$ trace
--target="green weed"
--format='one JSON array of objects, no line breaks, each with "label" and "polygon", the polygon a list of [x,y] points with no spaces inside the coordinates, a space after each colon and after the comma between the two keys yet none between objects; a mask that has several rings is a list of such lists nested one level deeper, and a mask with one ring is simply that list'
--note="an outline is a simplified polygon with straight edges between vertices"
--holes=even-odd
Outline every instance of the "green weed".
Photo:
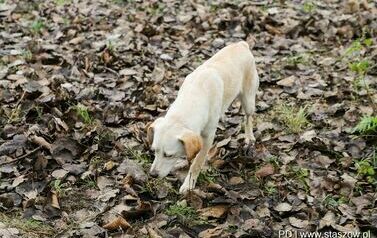
[{"label": "green weed", "polygon": [[50,183],[51,188],[60,195],[64,195],[65,189],[64,191],[64,187],[61,180],[59,179],[55,180]]},{"label": "green weed", "polygon": [[201,224],[205,223],[205,220],[201,219],[198,214],[194,208],[187,205],[185,201],[183,202],[178,202],[169,206],[166,211],[166,214],[170,216],[176,216],[179,221],[185,224],[189,224],[193,225],[197,224]]},{"label": "green weed", "polygon": [[305,1],[303,5],[302,10],[306,13],[312,13],[316,8],[316,6],[310,1]]},{"label": "green weed", "polygon": [[209,168],[209,169],[205,171],[201,171],[199,175],[197,180],[198,184],[214,183],[215,182],[217,177],[219,176],[219,172],[215,169],[213,168]]},{"label": "green weed", "polygon": [[373,116],[364,116],[356,126],[353,130],[354,134],[356,132],[362,135],[364,135],[377,134],[377,117]]},{"label": "green weed", "polygon": [[72,0],[54,0],[55,4],[59,6],[61,6],[72,3]]},{"label": "green weed", "polygon": [[334,196],[330,195],[328,195],[323,199],[322,203],[327,207],[337,208],[339,205],[344,204],[348,202],[348,199],[342,196],[338,198]]},{"label": "green weed", "polygon": [[307,65],[310,63],[311,59],[311,54],[309,53],[299,53],[301,54],[297,54],[291,55],[285,58],[284,59],[285,64],[289,66],[297,66],[298,64]]},{"label": "green weed", "polygon": [[140,163],[143,167],[147,167],[152,163],[152,159],[146,154],[138,150],[135,150],[131,148],[127,147],[126,150],[126,155],[132,159],[133,159]]},{"label": "green weed", "polygon": [[309,125],[309,122],[307,118],[307,107],[302,107],[298,108],[298,109],[292,106],[285,105],[281,105],[277,110],[278,113],[281,120],[284,124],[290,133],[298,133],[302,132],[305,127]]},{"label": "green weed", "polygon": [[95,180],[89,177],[88,177],[84,179],[81,179],[79,182],[79,184],[82,186],[89,189],[95,189],[97,188],[97,184]]},{"label": "green weed", "polygon": [[269,181],[269,183],[268,181],[264,188],[266,194],[271,197],[271,196],[276,195],[278,191],[275,184],[273,182]]},{"label": "green weed", "polygon": [[349,64],[349,69],[354,72],[358,74],[363,75],[367,72],[370,65],[370,62],[367,60],[360,60],[362,61],[357,61],[350,63]]},{"label": "green weed", "polygon": [[309,177],[309,171],[308,169],[296,166],[291,168],[294,174],[295,179],[297,179],[300,184],[304,187],[305,191],[307,191],[309,190],[309,186],[307,181]]},{"label": "green weed", "polygon": [[75,107],[77,116],[86,124],[91,124],[93,120],[92,119],[86,106],[82,105],[83,104],[79,104]]},{"label": "green weed", "polygon": [[21,54],[22,58],[23,58],[27,61],[30,61],[31,60],[33,56],[31,51],[29,50],[23,50],[22,52],[22,56]]},{"label": "green weed", "polygon": [[114,53],[114,48],[115,50],[114,43],[110,40],[109,39],[106,43],[106,48],[108,49],[110,53]]},{"label": "green weed", "polygon": [[376,173],[375,169],[373,165],[370,161],[367,161],[370,159],[362,159],[364,160],[357,161],[355,162],[355,166],[357,170],[357,176],[360,177],[365,177],[368,182],[368,183],[372,184],[376,182],[376,176],[375,178]]},{"label": "green weed", "polygon": [[39,221],[32,219],[24,219],[19,215],[15,215],[9,216],[1,212],[0,213],[0,221],[6,225],[4,226],[11,228],[15,228],[19,230],[27,236],[24,237],[29,237],[33,238],[36,237],[47,236],[49,237],[53,235],[54,231],[54,229],[50,226]]},{"label": "green weed", "polygon": [[34,21],[33,21],[30,27],[31,32],[34,34],[40,33],[46,26],[45,25],[44,21],[43,21],[39,19],[38,19]]}]

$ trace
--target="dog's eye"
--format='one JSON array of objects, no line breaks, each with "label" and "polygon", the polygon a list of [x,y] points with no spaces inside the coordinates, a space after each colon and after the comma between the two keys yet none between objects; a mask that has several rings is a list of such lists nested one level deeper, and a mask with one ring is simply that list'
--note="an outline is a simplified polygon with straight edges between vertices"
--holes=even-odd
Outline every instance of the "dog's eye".
[{"label": "dog's eye", "polygon": [[170,155],[165,152],[164,153],[164,157],[169,158],[173,156],[174,155]]}]

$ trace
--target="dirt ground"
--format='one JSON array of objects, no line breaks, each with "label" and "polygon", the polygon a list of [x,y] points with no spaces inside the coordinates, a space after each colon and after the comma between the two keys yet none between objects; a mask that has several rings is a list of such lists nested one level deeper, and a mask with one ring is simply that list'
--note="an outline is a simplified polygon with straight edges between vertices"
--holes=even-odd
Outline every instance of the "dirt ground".
[{"label": "dirt ground", "polygon": [[[340,232],[364,232],[371,237],[377,237],[377,157],[376,152],[377,118],[367,127],[359,121],[376,115],[377,89],[377,2],[364,0],[282,1],[193,1],[165,0],[161,1],[117,0],[58,0],[34,1],[0,0],[0,237],[181,237],[277,237],[294,232],[299,235],[309,231],[333,234]],[[146,125],[164,113],[174,99],[186,75],[224,46],[242,40],[248,41],[256,60],[260,79],[254,133],[257,140],[254,146],[243,143],[243,114],[238,100],[234,102],[219,126],[207,169],[200,175],[197,188],[185,197],[177,193],[187,166],[163,179],[151,178],[147,172],[154,158],[146,143]]]}]

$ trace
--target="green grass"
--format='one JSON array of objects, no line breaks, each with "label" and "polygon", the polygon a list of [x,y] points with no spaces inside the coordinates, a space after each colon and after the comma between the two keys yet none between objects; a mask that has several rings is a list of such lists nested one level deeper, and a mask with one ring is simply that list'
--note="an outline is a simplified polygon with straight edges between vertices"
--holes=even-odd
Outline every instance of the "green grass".
[{"label": "green grass", "polygon": [[349,69],[353,72],[357,73],[358,74],[366,74],[370,65],[370,64],[369,60],[359,60],[361,61],[357,61],[350,63],[349,64]]},{"label": "green grass", "polygon": [[53,190],[58,193],[58,194],[63,196],[65,194],[65,190],[61,180],[57,179],[58,180],[51,181],[50,185]]},{"label": "green grass", "polygon": [[135,150],[131,148],[127,147],[126,150],[126,155],[131,159],[135,160],[140,163],[143,167],[147,167],[152,164],[152,159],[146,154],[138,150]]},{"label": "green grass", "polygon": [[89,112],[86,106],[82,105],[83,104],[79,104],[75,107],[77,116],[86,124],[91,124],[93,120],[89,113]]},{"label": "green grass", "polygon": [[276,195],[278,192],[278,191],[275,184],[271,181],[269,181],[264,187],[264,191],[267,195],[271,197],[272,196]]},{"label": "green grass", "polygon": [[61,6],[72,3],[72,0],[54,0],[54,3],[59,6]]},{"label": "green grass", "polygon": [[312,60],[312,53],[308,52],[302,52],[304,53],[299,53],[290,55],[284,58],[283,59],[284,64],[287,66],[295,67],[300,64],[305,65],[310,65],[310,64]]},{"label": "green grass", "polygon": [[166,214],[170,216],[176,216],[179,221],[185,224],[192,225],[198,224],[202,224],[206,221],[200,218],[198,214],[194,208],[189,206],[184,202],[178,202],[178,203],[170,205],[166,210]]},{"label": "green grass", "polygon": [[21,106],[19,105],[17,106],[10,111],[9,113],[4,113],[7,115],[8,119],[8,123],[17,123],[21,121],[22,119],[22,113]]},{"label": "green grass", "polygon": [[110,40],[109,39],[106,43],[106,48],[110,51],[108,52],[114,53],[115,47],[114,48],[114,43]]},{"label": "green grass", "polygon": [[309,171],[308,169],[297,166],[295,166],[290,169],[292,170],[294,179],[295,179],[302,185],[306,192],[309,192],[309,186],[307,181],[309,177]]},{"label": "green grass", "polygon": [[171,183],[167,183],[165,178],[151,178],[145,182],[141,190],[141,193],[147,193],[154,196],[157,196],[158,191],[163,188],[168,189],[168,197],[172,198],[179,193],[169,184]]},{"label": "green grass", "polygon": [[[357,170],[357,176],[360,177],[365,178],[368,183],[373,184],[377,182],[376,174],[376,170],[372,162],[368,157],[367,159],[363,159],[355,162],[355,166]],[[375,156],[374,159],[376,159]]]},{"label": "green grass", "polygon": [[19,215],[14,215],[10,216],[0,212],[0,221],[10,228],[16,228],[22,233],[26,235],[31,238],[38,237],[51,237],[54,233],[54,229],[50,226],[39,221],[32,219],[25,219],[23,218]]},{"label": "green grass", "polygon": [[95,180],[89,177],[87,177],[87,178],[79,180],[79,184],[85,188],[90,189],[95,189],[97,188],[97,184]]},{"label": "green grass", "polygon": [[323,204],[324,205],[329,208],[336,208],[340,205],[343,204],[348,203],[348,199],[342,196],[340,197],[339,198],[331,195],[329,195],[325,197],[322,202]]},{"label": "green grass", "polygon": [[198,184],[215,183],[216,179],[219,175],[219,173],[216,169],[212,168],[209,168],[209,169],[205,171],[201,171],[198,177],[197,182]]},{"label": "green grass", "polygon": [[361,51],[363,48],[367,48],[373,45],[374,42],[373,41],[371,38],[365,38],[363,35],[363,37],[352,42],[352,43],[345,51],[345,56],[359,55]]},{"label": "green grass", "polygon": [[364,116],[354,128],[353,131],[354,133],[358,133],[362,135],[369,135],[373,134],[377,135],[377,117],[373,116]]},{"label": "green grass", "polygon": [[103,165],[104,161],[101,157],[97,156],[93,157],[90,161],[90,165],[91,165],[96,168],[98,168],[102,163]]},{"label": "green grass", "polygon": [[310,124],[307,118],[307,109],[306,105],[305,107],[296,108],[292,106],[284,105],[282,105],[278,107],[277,112],[279,116],[280,122],[281,120],[289,132],[294,133],[299,133],[301,132]]},{"label": "green grass", "polygon": [[31,60],[33,56],[31,51],[29,50],[23,50],[22,53],[22,55],[21,55],[23,59],[27,60],[25,61],[29,61]]},{"label": "green grass", "polygon": [[310,1],[305,1],[302,7],[302,10],[306,13],[312,13],[316,8],[316,6]]},{"label": "green grass", "polygon": [[39,19],[38,19],[34,21],[33,21],[30,26],[30,29],[33,34],[35,34],[39,33],[46,27],[44,21],[43,21]]}]

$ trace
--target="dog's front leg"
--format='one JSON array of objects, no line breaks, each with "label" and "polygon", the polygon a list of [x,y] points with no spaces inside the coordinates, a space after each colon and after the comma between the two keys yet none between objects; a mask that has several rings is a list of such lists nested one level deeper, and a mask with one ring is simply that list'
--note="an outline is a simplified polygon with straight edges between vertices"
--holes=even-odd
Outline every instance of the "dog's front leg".
[{"label": "dog's front leg", "polygon": [[184,182],[180,188],[179,193],[184,194],[193,189],[195,186],[197,178],[199,175],[202,167],[205,161],[208,150],[203,147],[202,150],[198,153],[190,167],[189,171],[184,181]]},{"label": "dog's front leg", "polygon": [[209,136],[203,137],[203,146],[202,148],[193,161],[193,162],[190,167],[189,171],[184,181],[184,182],[180,188],[179,193],[184,194],[191,190],[195,187],[197,179],[204,164],[210,148],[213,142],[215,132],[214,132]]}]

